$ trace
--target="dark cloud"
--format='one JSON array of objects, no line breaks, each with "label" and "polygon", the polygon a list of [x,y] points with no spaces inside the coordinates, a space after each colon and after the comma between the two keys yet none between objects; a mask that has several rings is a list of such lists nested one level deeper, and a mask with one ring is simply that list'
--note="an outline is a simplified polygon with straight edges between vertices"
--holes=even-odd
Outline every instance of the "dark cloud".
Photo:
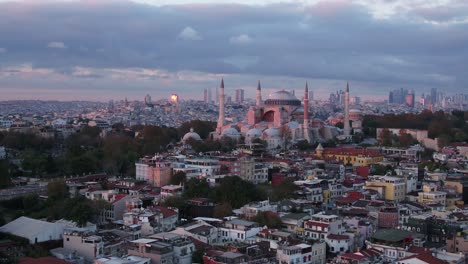
[{"label": "dark cloud", "polygon": [[[461,21],[467,10],[448,7],[444,9],[414,8],[406,14],[396,15],[386,19],[376,19],[365,6],[353,4],[348,1],[325,1],[314,5],[274,4],[263,6],[253,6],[234,4],[199,4],[156,7],[123,1],[113,2],[105,1],[101,4],[77,2],[38,4],[18,3],[0,3],[0,47],[5,52],[0,52],[0,72],[13,65],[31,64],[33,68],[52,69],[64,78],[71,77],[70,81],[111,78],[108,71],[96,72],[100,69],[121,69],[134,68],[161,69],[169,72],[190,71],[220,74],[279,76],[315,79],[348,80],[371,84],[381,89],[396,86],[426,87],[431,86],[449,89],[456,91],[468,86],[465,70],[468,57],[468,24]],[[77,74],[76,67],[92,69]],[[151,79],[171,79],[156,74]],[[142,75],[134,75],[135,80],[141,79]],[[13,85],[15,80],[9,79],[9,85]],[[445,24],[428,23],[429,20]]]}]

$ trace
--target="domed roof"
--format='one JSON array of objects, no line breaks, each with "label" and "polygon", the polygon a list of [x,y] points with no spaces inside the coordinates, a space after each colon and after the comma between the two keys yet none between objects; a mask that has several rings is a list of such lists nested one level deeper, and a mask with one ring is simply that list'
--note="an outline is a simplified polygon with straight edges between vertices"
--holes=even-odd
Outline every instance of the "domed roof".
[{"label": "domed roof", "polygon": [[261,137],[262,133],[262,130],[261,130],[257,128],[253,128],[248,131],[247,130],[246,137],[251,138],[257,138]]},{"label": "domed roof", "polygon": [[231,128],[228,128],[222,131],[222,135],[225,136],[232,138],[235,138],[236,139],[240,137],[240,133],[234,128],[230,127]]},{"label": "domed roof", "polygon": [[350,109],[349,112],[352,113],[350,112],[357,113],[361,113],[361,110],[357,109]]},{"label": "domed roof", "polygon": [[191,131],[187,133],[183,136],[182,141],[183,142],[185,143],[187,140],[192,139],[199,141],[201,141],[202,140],[200,136],[195,132],[194,131],[192,127],[190,130]]},{"label": "domed roof", "polygon": [[268,128],[270,129],[266,129],[263,133],[263,137],[270,138],[276,138],[274,137],[278,138],[281,137],[281,134],[279,129],[277,128]]},{"label": "domed roof", "polygon": [[292,93],[289,92],[284,90],[280,90],[269,94],[268,98],[265,102],[266,105],[301,105],[301,101],[295,97]]}]

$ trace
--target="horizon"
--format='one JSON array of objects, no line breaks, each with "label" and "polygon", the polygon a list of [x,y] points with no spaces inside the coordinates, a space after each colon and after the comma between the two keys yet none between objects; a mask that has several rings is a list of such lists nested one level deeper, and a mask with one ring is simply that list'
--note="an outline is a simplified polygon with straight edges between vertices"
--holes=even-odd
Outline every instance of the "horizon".
[{"label": "horizon", "polygon": [[468,83],[465,69],[468,53],[466,46],[468,42],[468,3],[458,0],[425,1],[383,0],[324,1],[314,0],[295,1],[245,0],[224,1],[202,0],[195,1],[185,0],[170,1],[150,0],[71,0],[38,1],[0,0],[0,9],[5,11],[0,20],[0,56],[0,80],[1,100],[15,100],[106,101],[126,98],[143,98],[147,93],[156,98],[165,98],[174,92],[185,98],[201,99],[205,88],[215,89],[223,77],[226,81],[226,89],[228,93],[240,88],[244,89],[246,98],[254,98],[257,79],[262,82],[263,96],[280,89],[295,90],[299,98],[306,81],[315,98],[326,99],[331,92],[344,89],[348,80],[351,86],[351,95],[371,100],[385,100],[390,90],[402,88],[415,90],[418,97],[434,88],[453,94],[466,90]]}]

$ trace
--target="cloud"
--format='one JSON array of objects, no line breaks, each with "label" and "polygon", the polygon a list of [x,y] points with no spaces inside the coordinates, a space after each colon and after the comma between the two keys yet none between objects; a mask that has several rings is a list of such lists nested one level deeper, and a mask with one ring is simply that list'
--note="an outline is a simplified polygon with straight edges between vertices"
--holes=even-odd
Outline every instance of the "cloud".
[{"label": "cloud", "polygon": [[194,29],[193,28],[188,26],[189,27],[186,27],[180,32],[178,36],[182,39],[185,40],[201,40],[203,39],[201,35]]},{"label": "cloud", "polygon": [[[0,45],[9,51],[1,55],[0,70],[17,65],[33,65],[33,69],[52,69],[51,75],[66,75],[68,83],[53,82],[44,78],[44,87],[52,86],[75,87],[73,93],[91,86],[103,92],[114,90],[127,91],[138,86],[167,90],[161,80],[171,80],[175,89],[181,88],[196,95],[205,87],[214,85],[212,78],[229,75],[239,79],[238,83],[231,80],[232,85],[249,86],[248,78],[268,80],[334,80],[320,85],[341,83],[343,79],[371,88],[369,92],[382,94],[394,87],[409,87],[421,92],[431,86],[455,92],[468,88],[466,71],[468,32],[463,0],[442,0],[436,5],[426,0],[390,0],[277,1],[260,5],[207,3],[203,4],[147,5],[126,1],[108,1],[104,4],[93,5],[90,1],[49,1],[33,4],[24,1],[4,3],[0,1]],[[15,74],[0,80],[0,86],[28,85]],[[187,77],[179,78],[184,71],[202,75],[201,82],[193,86]],[[293,89],[288,82],[278,82],[271,87]],[[56,52],[64,48],[68,52]]]},{"label": "cloud", "polygon": [[47,45],[48,48],[59,49],[66,49],[67,47],[63,42],[59,42],[53,41],[55,42],[49,42]]},{"label": "cloud", "polygon": [[245,34],[242,34],[237,36],[229,38],[230,43],[235,44],[239,44],[243,45],[244,44],[248,44],[252,42],[253,41],[251,37],[249,35]]}]

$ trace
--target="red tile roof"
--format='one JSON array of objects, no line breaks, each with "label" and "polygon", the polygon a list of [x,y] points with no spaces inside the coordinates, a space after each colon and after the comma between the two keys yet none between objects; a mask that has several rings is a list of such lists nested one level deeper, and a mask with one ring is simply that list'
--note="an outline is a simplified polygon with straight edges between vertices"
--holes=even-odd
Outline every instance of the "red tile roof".
[{"label": "red tile roof", "polygon": [[359,260],[357,261],[365,259],[368,257],[359,254],[353,253],[346,253],[339,256],[341,258],[355,260]]},{"label": "red tile roof", "polygon": [[428,253],[424,253],[412,256],[407,257],[400,259],[401,260],[418,259],[428,264],[447,264],[447,262],[437,258],[431,255],[431,253],[427,252]]},{"label": "red tile roof", "polygon": [[172,216],[177,215],[177,212],[169,208],[161,206],[156,206],[153,208],[161,212],[162,213],[164,218],[167,218]]},{"label": "red tile roof", "polygon": [[330,224],[320,222],[312,221],[308,221],[304,224],[307,226],[313,226],[328,227],[329,225]]},{"label": "red tile roof", "polygon": [[129,195],[126,194],[116,194],[115,197],[114,201],[110,203],[112,204],[116,203],[121,200],[127,196]]}]

